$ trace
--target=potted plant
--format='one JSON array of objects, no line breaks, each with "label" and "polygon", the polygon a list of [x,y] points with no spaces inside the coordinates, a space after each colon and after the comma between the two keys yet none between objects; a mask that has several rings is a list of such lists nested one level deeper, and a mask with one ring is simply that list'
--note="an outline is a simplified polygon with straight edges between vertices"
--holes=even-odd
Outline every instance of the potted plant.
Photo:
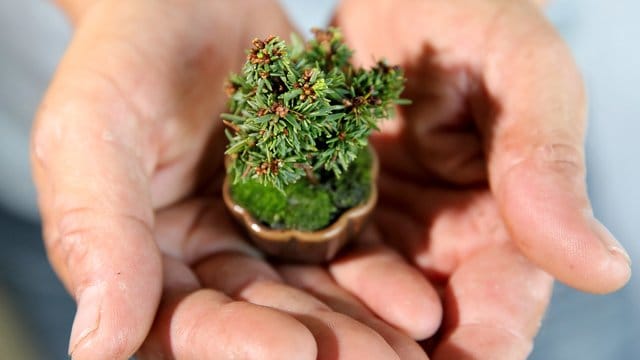
[{"label": "potted plant", "polygon": [[247,229],[253,241],[266,253],[291,260],[310,262],[321,262],[331,259],[343,245],[360,230],[376,202],[377,157],[368,144],[368,138],[380,120],[391,116],[395,105],[405,102],[399,98],[405,81],[401,68],[388,66],[383,60],[370,69],[355,68],[350,62],[352,52],[343,42],[340,32],[333,27],[326,30],[313,29],[314,37],[306,43],[293,35],[291,47],[276,36],[254,40],[241,74],[231,74],[226,89],[229,96],[229,113],[222,115],[229,143],[226,150],[227,175],[223,191],[224,201],[233,214]]}]

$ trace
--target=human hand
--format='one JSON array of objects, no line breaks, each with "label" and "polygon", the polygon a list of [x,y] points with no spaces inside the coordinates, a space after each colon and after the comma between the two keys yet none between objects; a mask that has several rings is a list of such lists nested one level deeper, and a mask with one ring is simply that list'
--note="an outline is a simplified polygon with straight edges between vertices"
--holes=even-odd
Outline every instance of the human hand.
[{"label": "human hand", "polygon": [[[122,2],[106,0],[93,3],[64,1],[78,29],[42,104],[34,128],[32,146],[34,176],[38,189],[46,245],[51,264],[79,305],[71,334],[70,351],[74,359],[127,358],[143,344],[140,358],[314,358],[424,358],[422,351],[409,337],[380,321],[347,291],[351,288],[366,285],[370,296],[386,299],[382,289],[394,289],[414,304],[374,310],[378,316],[411,333],[429,334],[439,325],[441,310],[438,298],[420,274],[386,249],[371,253],[370,261],[349,267],[363,273],[370,266],[384,264],[394,275],[341,281],[342,288],[319,268],[270,267],[235,231],[215,190],[220,188],[221,164],[224,142],[217,117],[227,102],[222,90],[223,79],[243,62],[245,45],[254,37],[292,32],[276,3],[265,1],[197,1],[150,1]],[[307,288],[307,292],[283,284],[285,278]],[[433,319],[416,324],[410,317],[416,315]]]},{"label": "human hand", "polygon": [[337,12],[336,21],[361,64],[370,65],[371,59],[383,57],[406,68],[408,80],[405,96],[414,102],[400,112],[397,121],[385,124],[383,132],[373,140],[380,153],[383,171],[380,182],[381,200],[375,221],[388,244],[396,246],[433,281],[445,285],[443,336],[435,345],[435,358],[523,358],[529,352],[551,292],[551,277],[537,267],[576,289],[598,293],[612,292],[625,284],[630,276],[629,259],[622,247],[593,216],[586,192],[584,159],[585,97],[581,80],[569,51],[535,4],[529,0],[507,1],[468,0],[460,1],[383,1],[343,0]]}]

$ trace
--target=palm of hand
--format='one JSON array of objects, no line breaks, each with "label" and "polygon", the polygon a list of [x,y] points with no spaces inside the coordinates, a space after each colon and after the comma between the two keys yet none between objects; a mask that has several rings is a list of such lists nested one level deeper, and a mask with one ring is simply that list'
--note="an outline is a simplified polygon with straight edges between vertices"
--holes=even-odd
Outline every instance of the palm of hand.
[{"label": "palm of hand", "polygon": [[409,80],[405,95],[414,103],[400,112],[399,116],[373,139],[381,158],[380,201],[375,220],[384,241],[401,252],[422,271],[433,284],[441,290],[444,314],[440,341],[429,344],[435,352],[435,358],[489,358],[499,353],[508,358],[524,358],[529,351],[551,294],[552,278],[530,263],[519,251],[511,238],[488,183],[486,162],[483,155],[482,139],[469,108],[472,95],[456,86],[468,75],[466,68],[447,70],[433,64],[434,53],[427,53],[407,69]]},{"label": "palm of hand", "polygon": [[[373,139],[381,158],[380,202],[375,221],[384,241],[402,252],[441,290],[444,314],[440,340],[428,344],[437,358],[522,358],[528,354],[551,294],[551,277],[528,261],[522,252],[572,285],[594,290],[594,284],[568,273],[562,262],[577,263],[593,276],[595,272],[574,253],[567,254],[566,247],[586,247],[594,253],[602,251],[602,244],[588,233],[591,227],[581,215],[589,206],[584,191],[581,139],[584,103],[575,69],[560,41],[532,4],[527,2],[497,3],[468,1],[463,4],[410,1],[399,7],[382,1],[373,5],[354,0],[342,2],[336,21],[362,64],[368,64],[371,58],[383,57],[406,68],[408,81],[404,96],[413,101]],[[570,106],[560,124],[550,121],[538,126],[544,117],[551,119],[558,116],[546,110],[545,106],[555,106],[555,112]],[[529,102],[538,91],[552,94],[531,106]],[[552,189],[534,177],[546,177],[558,188]],[[553,231],[575,232],[576,237],[558,236]],[[585,262],[610,261],[603,256],[591,258]],[[547,239],[554,239],[555,245],[533,244]],[[517,116],[525,124],[519,127],[514,121]],[[556,66],[565,72],[558,77]],[[526,124],[533,117],[539,122]]]}]

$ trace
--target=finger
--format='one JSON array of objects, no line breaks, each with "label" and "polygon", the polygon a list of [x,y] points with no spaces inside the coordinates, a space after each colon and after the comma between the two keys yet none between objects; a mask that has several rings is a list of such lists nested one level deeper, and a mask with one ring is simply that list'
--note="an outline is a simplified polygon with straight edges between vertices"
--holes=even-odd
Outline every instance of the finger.
[{"label": "finger", "polygon": [[300,322],[278,311],[249,303],[234,301],[220,292],[208,289],[201,289],[194,273],[184,264],[176,260],[166,259],[165,264],[165,293],[156,320],[147,340],[137,356],[143,359],[156,359],[160,358],[191,359],[316,359],[316,346],[313,336]]},{"label": "finger", "polygon": [[[213,269],[206,272],[207,284],[228,293],[243,298],[236,293],[253,282],[262,281],[279,281],[278,275],[264,263],[247,256],[240,256],[239,253],[250,254],[255,253],[241,238],[227,218],[224,208],[209,200],[188,202],[160,212],[157,217],[157,236],[160,246],[163,250],[188,262],[194,263],[208,256],[215,258],[225,258],[229,252],[236,252],[231,258],[235,261],[220,261],[213,263],[209,260],[204,261]],[[299,304],[300,308],[293,309],[289,308],[291,301],[289,297],[292,289],[285,287],[281,291],[273,290],[264,295],[256,295],[249,298],[255,302],[277,308],[302,311],[302,307],[307,306],[306,311],[313,312],[319,309],[328,310],[325,304],[305,295],[307,300]],[[337,345],[331,339],[335,337],[322,322],[310,317],[305,317],[300,319],[314,330],[314,335],[323,341],[321,358],[333,356],[337,348],[346,347],[357,353],[363,346],[353,346],[350,341],[342,345]],[[348,320],[340,319],[337,322],[346,322],[350,326],[354,326]],[[350,338],[350,334],[345,334],[346,338]],[[198,265],[199,269],[205,265]]]},{"label": "finger", "polygon": [[408,264],[396,253],[381,245],[365,246],[330,264],[329,270],[338,284],[354,295],[381,318],[415,339],[424,339],[434,334],[440,325],[442,314],[442,308],[436,291],[422,274]]},{"label": "finger", "polygon": [[428,357],[416,342],[408,336],[379,319],[356,298],[345,290],[338,286],[325,269],[313,266],[286,265],[277,268],[277,270],[287,283],[309,293],[326,304],[332,309],[348,316],[368,326],[382,336],[398,355],[402,359],[427,359]]},{"label": "finger", "polygon": [[362,324],[344,315],[331,311],[329,307],[306,293],[283,284],[277,273],[265,263],[255,258],[236,253],[216,254],[205,260],[195,268],[204,285],[220,290],[235,297],[257,304],[281,310],[290,314],[305,325],[313,334],[316,340],[318,351],[318,359],[354,359],[358,358],[375,359],[398,359],[397,355],[381,336]]},{"label": "finger", "polygon": [[74,359],[126,359],[140,346],[150,327],[160,298],[161,284],[161,259],[152,235],[153,210],[150,175],[156,164],[154,151],[157,138],[149,136],[143,116],[151,114],[140,110],[140,102],[131,100],[141,93],[150,98],[138,81],[134,86],[123,86],[135,77],[118,76],[127,73],[136,73],[138,61],[145,57],[126,46],[131,39],[123,27],[111,26],[119,22],[122,14],[133,15],[134,7],[119,7],[123,12],[94,12],[91,20],[79,27],[41,106],[36,122],[32,142],[32,162],[42,215],[46,246],[51,263],[78,304],[70,341],[69,351]]},{"label": "finger", "polygon": [[98,99],[105,94],[102,89],[92,88],[95,92],[84,93],[64,79],[51,88],[51,95],[45,99],[35,127],[32,156],[35,182],[39,192],[39,201],[43,223],[46,248],[52,265],[78,304],[70,341],[69,350],[74,359],[97,358],[116,359],[129,357],[141,344],[152,322],[160,296],[161,280],[160,256],[152,236],[153,214],[145,166],[140,160],[141,148],[140,130],[128,108],[118,103],[105,104]]},{"label": "finger", "polygon": [[552,278],[534,266],[511,244],[504,244],[485,249],[467,260],[456,271],[450,279],[446,294],[444,307],[445,311],[444,338],[434,352],[434,359],[525,359],[532,348],[532,341],[539,328],[542,317],[550,299],[552,287]]},{"label": "finger", "polygon": [[506,7],[498,21],[492,25],[494,30],[487,44],[490,49],[483,68],[488,101],[493,101],[494,106],[490,108],[477,107],[481,127],[487,138],[490,182],[511,233],[525,255],[563,282],[582,290],[594,292],[611,292],[627,283],[630,273],[628,256],[622,247],[593,216],[587,194],[585,180],[584,141],[586,100],[580,76],[568,49],[540,12],[527,2]]}]

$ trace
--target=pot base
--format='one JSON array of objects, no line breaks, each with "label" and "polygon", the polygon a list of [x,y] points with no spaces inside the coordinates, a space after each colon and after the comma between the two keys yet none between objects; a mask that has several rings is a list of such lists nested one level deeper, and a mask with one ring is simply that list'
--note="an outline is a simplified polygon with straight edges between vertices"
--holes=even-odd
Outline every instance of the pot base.
[{"label": "pot base", "polygon": [[374,208],[377,201],[377,189],[375,181],[377,177],[379,166],[377,156],[374,150],[370,149],[372,156],[371,171],[372,179],[370,194],[366,202],[346,211],[334,222],[326,228],[315,231],[283,230],[272,229],[258,221],[243,207],[234,202],[231,193],[231,186],[228,175],[225,179],[222,193],[225,204],[237,221],[244,226],[249,236],[255,245],[267,254],[283,260],[305,263],[322,263],[333,259],[344,245],[360,233]]}]

